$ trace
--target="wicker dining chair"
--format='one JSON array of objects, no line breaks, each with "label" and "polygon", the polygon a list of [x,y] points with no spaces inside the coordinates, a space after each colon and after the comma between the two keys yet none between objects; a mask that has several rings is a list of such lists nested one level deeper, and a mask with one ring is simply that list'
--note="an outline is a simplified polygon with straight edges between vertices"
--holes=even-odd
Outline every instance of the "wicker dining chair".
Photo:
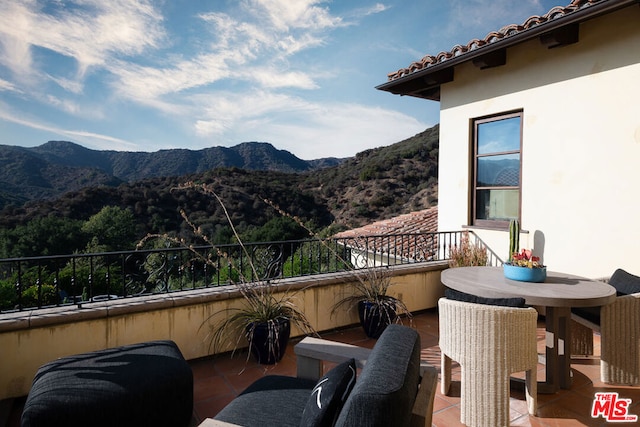
[{"label": "wicker dining chair", "polygon": [[440,346],[442,357],[441,390],[444,395],[448,394],[451,382],[451,364],[452,358],[461,365],[461,412],[460,421],[469,426],[509,426],[510,377],[513,373],[526,371],[525,387],[526,399],[529,413],[535,416],[537,405],[537,346],[536,342],[537,312],[534,308],[520,308],[472,303],[441,298],[438,304],[439,310]]},{"label": "wicker dining chair", "polygon": [[640,277],[629,273],[622,269],[617,269],[608,281],[617,290],[617,297],[614,302],[605,306],[584,310],[576,309],[572,310],[572,354],[585,355],[593,355],[593,332],[600,333],[601,337],[601,378],[603,382],[610,384],[631,385],[636,386],[640,385]]}]

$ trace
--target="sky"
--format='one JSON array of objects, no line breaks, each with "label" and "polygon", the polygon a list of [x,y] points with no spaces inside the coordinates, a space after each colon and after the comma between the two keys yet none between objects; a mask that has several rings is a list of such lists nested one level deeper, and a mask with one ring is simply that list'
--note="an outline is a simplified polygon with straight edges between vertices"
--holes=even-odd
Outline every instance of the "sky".
[{"label": "sky", "polygon": [[245,142],[266,142],[306,160],[328,157],[349,157],[367,149],[390,145],[417,134],[439,122],[438,102],[394,95],[374,88],[387,81],[387,75],[429,54],[435,55],[512,23],[523,23],[530,15],[542,15],[556,5],[567,5],[570,0],[330,0],[107,0],[0,0],[0,144],[33,147],[51,140],[68,140],[95,150],[141,151],[151,152],[172,148],[200,149],[216,146],[232,146]]}]

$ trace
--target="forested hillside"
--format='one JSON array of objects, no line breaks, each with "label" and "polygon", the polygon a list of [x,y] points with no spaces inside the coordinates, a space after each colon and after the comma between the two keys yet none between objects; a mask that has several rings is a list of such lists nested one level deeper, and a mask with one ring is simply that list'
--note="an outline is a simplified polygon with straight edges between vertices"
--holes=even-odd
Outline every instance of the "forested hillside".
[{"label": "forested hillside", "polygon": [[170,149],[151,152],[96,151],[68,141],[50,141],[42,145],[30,148],[0,145],[0,209],[10,205],[20,205],[28,201],[57,197],[66,192],[86,187],[105,186],[116,186],[124,182],[134,182],[155,177],[177,177],[224,167],[236,167],[248,170],[264,170],[286,172],[303,172],[336,165],[341,159],[328,158],[311,161],[302,160],[285,150],[279,150],[267,143],[249,142],[230,147],[212,147],[200,150]]},{"label": "forested hillside", "polygon": [[[92,241],[86,223],[108,206],[132,213],[133,229],[130,245],[148,233],[166,233],[189,236],[189,230],[179,213],[183,208],[191,219],[218,243],[229,241],[231,236],[221,208],[216,200],[193,189],[175,190],[186,182],[210,183],[221,198],[245,241],[290,239],[304,237],[307,232],[293,225],[263,200],[268,199],[292,215],[297,216],[318,231],[330,226],[335,230],[357,227],[376,220],[391,217],[437,204],[438,126],[390,146],[368,150],[343,161],[339,165],[310,171],[293,173],[235,168],[217,168],[206,172],[175,177],[158,177],[112,186],[106,185],[87,187],[68,192],[58,198],[7,207],[0,212],[0,257],[43,255],[42,238],[65,243],[46,253],[68,253],[85,250],[91,245],[100,245],[99,236]],[[51,237],[61,232],[67,233],[57,239]],[[122,212],[112,210],[109,215]]]}]

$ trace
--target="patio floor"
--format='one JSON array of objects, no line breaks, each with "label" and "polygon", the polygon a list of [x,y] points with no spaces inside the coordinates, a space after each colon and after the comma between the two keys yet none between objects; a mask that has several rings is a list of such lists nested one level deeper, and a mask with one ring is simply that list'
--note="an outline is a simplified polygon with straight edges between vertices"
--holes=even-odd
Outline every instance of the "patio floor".
[{"label": "patio floor", "polygon": [[[604,418],[591,418],[591,412],[595,391],[619,392],[620,398],[631,399],[629,414],[640,415],[640,387],[612,387],[601,382],[599,368],[599,336],[595,335],[596,356],[586,358],[574,358],[572,363],[573,373],[573,384],[571,390],[562,390],[554,394],[538,394],[538,417],[528,416],[523,392],[511,391],[511,426],[600,426],[609,424]],[[296,370],[293,346],[298,340],[292,341],[283,360],[274,366],[260,366],[250,359],[247,363],[246,353],[238,354],[232,358],[227,355],[190,361],[194,376],[194,415],[192,425],[197,426],[203,419],[213,416],[254,380],[264,375],[277,374],[294,376]],[[438,317],[436,309],[432,309],[421,313],[413,318],[413,325],[421,335],[422,358],[436,367],[439,372],[440,354],[438,343]],[[459,367],[454,364],[452,389],[451,396],[443,396],[438,389],[434,403],[433,426],[460,426],[459,417],[460,398]],[[329,333],[322,333],[323,338],[372,348],[376,342],[366,337],[360,326]],[[6,425],[10,427],[19,426],[19,417],[24,399],[16,399]],[[538,327],[538,353],[544,355],[545,334],[543,320]],[[539,364],[538,379],[544,379],[544,366]]]}]

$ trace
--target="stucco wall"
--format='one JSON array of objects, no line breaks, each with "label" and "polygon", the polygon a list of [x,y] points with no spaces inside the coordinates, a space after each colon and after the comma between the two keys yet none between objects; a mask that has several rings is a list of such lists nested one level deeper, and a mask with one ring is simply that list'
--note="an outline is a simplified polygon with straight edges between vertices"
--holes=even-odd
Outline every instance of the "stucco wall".
[{"label": "stucco wall", "polygon": [[[27,395],[36,371],[42,364],[60,357],[106,348],[158,339],[173,339],[188,360],[210,355],[207,319],[215,313],[223,313],[226,308],[241,307],[241,301],[230,287],[214,289],[191,291],[160,296],[128,299],[122,303],[115,302],[87,304],[81,308],[69,307],[0,316],[0,349],[2,356],[0,367],[0,399]],[[358,323],[357,311],[340,311],[331,316],[332,305],[350,288],[347,283],[354,278],[348,274],[325,274],[280,282],[282,287],[296,291],[295,299],[318,332]],[[411,312],[435,307],[439,297],[443,295],[440,273],[447,263],[422,263],[394,267],[390,293],[405,302]],[[292,330],[292,336],[299,335],[300,331]]]},{"label": "stucco wall", "polygon": [[[640,117],[638,104],[640,97],[640,25],[640,7],[636,6],[581,24],[579,43],[549,50],[536,39],[507,50],[507,65],[482,71],[468,63],[455,68],[455,80],[442,86],[439,161],[439,230],[449,230],[468,225],[470,190],[469,168],[471,119],[512,110],[523,109],[522,190],[522,229],[528,232],[521,236],[521,247],[533,248],[541,253],[550,269],[593,277],[609,276],[618,266],[640,275],[640,268],[635,251],[640,235],[636,226],[640,213],[640,203],[637,186],[640,181]],[[501,256],[508,256],[508,233],[477,229],[476,233]]]}]

